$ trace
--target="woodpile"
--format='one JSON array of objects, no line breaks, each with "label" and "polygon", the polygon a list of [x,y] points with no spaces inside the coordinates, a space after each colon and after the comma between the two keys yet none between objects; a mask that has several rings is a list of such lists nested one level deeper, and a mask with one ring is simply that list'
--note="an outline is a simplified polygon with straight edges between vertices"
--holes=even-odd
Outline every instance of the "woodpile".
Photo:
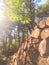
[{"label": "woodpile", "polygon": [[[46,21],[40,21],[39,25],[34,27],[34,29],[27,40],[25,41],[19,49],[17,53],[16,52],[16,57],[14,53],[14,56],[11,57],[12,59],[9,58],[9,63],[8,61],[7,65],[38,65],[38,61],[41,59],[38,59],[40,55],[40,58],[42,56],[43,58],[45,54],[46,56],[47,49],[47,45],[48,43],[47,38],[49,41],[49,16]],[[10,61],[13,59],[13,62]],[[45,65],[49,65],[47,64],[45,63]],[[49,49],[49,44],[48,47]],[[49,53],[49,50],[48,51]],[[49,60],[49,59],[48,58],[48,60]],[[48,62],[48,61],[47,60],[47,62]],[[40,65],[40,64],[39,63],[39,65]]]}]

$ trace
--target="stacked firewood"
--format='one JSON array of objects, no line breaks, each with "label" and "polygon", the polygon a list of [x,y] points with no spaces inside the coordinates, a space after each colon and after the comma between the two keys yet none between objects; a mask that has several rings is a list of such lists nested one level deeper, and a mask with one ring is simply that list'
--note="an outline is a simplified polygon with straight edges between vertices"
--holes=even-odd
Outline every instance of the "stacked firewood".
[{"label": "stacked firewood", "polygon": [[[31,37],[33,37],[37,40],[38,39],[39,40],[39,44],[38,51],[39,51],[41,56],[43,56],[46,52],[46,47],[48,43],[47,44],[48,41],[47,40],[49,37],[49,16],[46,21],[40,21],[39,25],[37,26],[35,26],[34,30],[32,32]],[[33,41],[34,41],[34,40],[33,39]],[[37,42],[37,41],[36,40],[36,42]]]},{"label": "stacked firewood", "polygon": [[[49,51],[49,16],[46,21],[40,21],[39,25],[34,27],[34,29],[27,40],[23,43],[22,44],[17,53],[16,53],[12,56],[9,58],[7,65],[37,65],[38,64],[38,60],[39,56],[45,57],[43,56],[46,55],[44,56],[49,55],[45,53],[48,53]],[[47,51],[47,49],[48,49],[48,50]],[[40,65],[40,64],[39,63],[39,65]],[[45,63],[45,65],[46,65],[46,64]],[[48,65],[48,64],[47,63],[47,65]]]}]

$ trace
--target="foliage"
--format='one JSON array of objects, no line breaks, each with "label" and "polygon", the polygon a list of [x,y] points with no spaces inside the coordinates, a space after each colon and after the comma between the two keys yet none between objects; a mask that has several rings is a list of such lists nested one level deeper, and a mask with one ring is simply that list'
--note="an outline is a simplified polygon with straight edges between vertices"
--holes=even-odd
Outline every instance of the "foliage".
[{"label": "foliage", "polygon": [[[10,0],[5,0],[5,5],[6,3],[5,8],[6,6],[6,12],[8,16],[10,19],[10,20],[15,21],[20,21],[18,20],[22,21],[23,24],[28,23],[29,23],[31,19],[30,20],[31,15],[30,6],[33,7],[32,3],[34,1],[28,0],[12,0],[14,1]],[[32,9],[32,15],[33,13],[33,8]],[[30,3],[30,1],[31,1],[31,2]],[[33,16],[32,17],[33,19]]]},{"label": "foliage", "polygon": [[46,3],[41,5],[37,10],[38,11],[37,16],[44,17],[45,16],[49,16],[49,1],[47,0],[47,2]]}]

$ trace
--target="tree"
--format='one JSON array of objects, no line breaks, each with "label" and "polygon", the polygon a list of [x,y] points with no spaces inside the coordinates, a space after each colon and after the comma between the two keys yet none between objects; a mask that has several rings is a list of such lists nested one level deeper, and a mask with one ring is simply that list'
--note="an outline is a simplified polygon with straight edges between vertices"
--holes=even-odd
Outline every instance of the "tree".
[{"label": "tree", "polygon": [[[17,0],[11,1],[13,0],[8,1],[10,0],[5,0],[6,7],[5,5],[6,9],[7,13],[6,11],[7,14],[10,18],[10,20],[15,21],[20,21],[24,24],[26,24],[30,22],[32,29],[34,24],[35,26],[34,17],[35,19],[35,14],[34,10],[35,12],[34,4],[34,0],[23,0],[19,1],[21,0]],[[29,27],[29,26],[28,25],[28,27]]]},{"label": "tree", "polygon": [[49,15],[49,0],[47,0],[47,2],[46,3],[41,5],[37,10],[38,11],[37,16],[42,18],[43,17],[48,17]]}]

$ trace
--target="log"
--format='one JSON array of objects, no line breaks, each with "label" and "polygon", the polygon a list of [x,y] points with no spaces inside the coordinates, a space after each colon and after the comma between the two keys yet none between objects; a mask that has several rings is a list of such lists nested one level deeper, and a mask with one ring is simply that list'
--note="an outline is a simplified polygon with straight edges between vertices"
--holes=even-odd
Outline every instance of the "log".
[{"label": "log", "polygon": [[43,56],[46,52],[46,40],[42,40],[39,45],[39,51],[41,56]]},{"label": "log", "polygon": [[39,39],[33,39],[32,42],[33,44],[37,44],[39,41]]},{"label": "log", "polygon": [[45,21],[40,21],[39,26],[39,28],[44,28],[45,26]]},{"label": "log", "polygon": [[[36,26],[35,25],[34,29],[30,35],[29,38],[31,37],[35,38],[39,38],[38,37],[40,33],[40,29]],[[36,33],[37,33],[37,34],[36,35]]]},{"label": "log", "polygon": [[40,34],[40,30],[41,29],[37,28],[35,30],[34,28],[34,33],[33,37],[36,38],[38,38]]},{"label": "log", "polygon": [[47,59],[47,63],[49,64],[49,56]]},{"label": "log", "polygon": [[49,16],[46,21],[46,25],[49,26]]},{"label": "log", "polygon": [[37,49],[38,49],[39,41],[39,39],[33,39],[32,42],[34,48]]},{"label": "log", "polygon": [[41,39],[47,39],[49,36],[49,28],[44,29],[41,33]]}]

